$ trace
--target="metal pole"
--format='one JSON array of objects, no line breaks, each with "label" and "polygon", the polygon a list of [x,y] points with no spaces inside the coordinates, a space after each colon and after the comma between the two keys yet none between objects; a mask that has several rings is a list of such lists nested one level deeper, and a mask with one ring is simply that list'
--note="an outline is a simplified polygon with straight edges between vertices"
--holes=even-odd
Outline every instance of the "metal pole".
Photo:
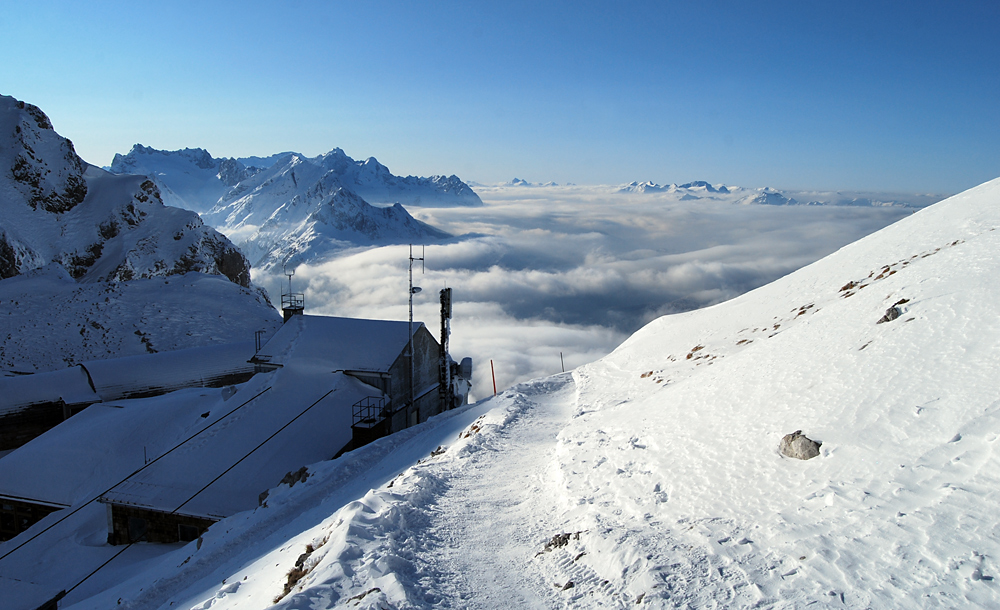
[{"label": "metal pole", "polygon": [[495,372],[492,358],[490,361],[491,367],[491,371],[493,382],[494,395],[496,396],[497,394],[495,376]]},{"label": "metal pole", "polygon": [[[409,269],[408,273],[409,279],[409,287],[408,291],[409,299],[409,314],[408,337],[409,377],[409,402],[411,409],[413,404],[414,394],[414,371],[413,342],[412,338],[413,332],[413,291],[412,270],[414,258],[413,259],[412,244],[409,244]],[[407,411],[407,420],[409,414]]]},{"label": "metal pole", "polygon": [[424,261],[423,251],[421,257],[417,258],[413,257],[412,244],[409,244],[409,269],[408,273],[409,279],[409,319],[408,330],[409,334],[408,341],[409,365],[410,372],[409,387],[409,404],[411,408],[414,402],[414,378],[415,372],[414,361],[413,338],[413,295],[415,291],[413,285],[412,277],[413,267],[413,262],[416,260]]},{"label": "metal pole", "polygon": [[562,372],[565,372],[565,367],[564,363],[563,354],[564,353],[560,352],[560,358],[562,370]]}]

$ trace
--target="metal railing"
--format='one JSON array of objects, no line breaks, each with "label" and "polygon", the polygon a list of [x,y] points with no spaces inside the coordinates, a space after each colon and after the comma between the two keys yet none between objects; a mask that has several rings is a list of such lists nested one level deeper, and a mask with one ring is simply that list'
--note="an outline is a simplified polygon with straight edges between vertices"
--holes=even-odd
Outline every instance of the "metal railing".
[{"label": "metal railing", "polygon": [[300,293],[283,293],[281,296],[281,301],[282,309],[299,310],[304,309],[304,294]]},{"label": "metal railing", "polygon": [[370,428],[383,421],[386,416],[385,399],[384,397],[369,396],[362,399],[352,405],[352,427]]}]

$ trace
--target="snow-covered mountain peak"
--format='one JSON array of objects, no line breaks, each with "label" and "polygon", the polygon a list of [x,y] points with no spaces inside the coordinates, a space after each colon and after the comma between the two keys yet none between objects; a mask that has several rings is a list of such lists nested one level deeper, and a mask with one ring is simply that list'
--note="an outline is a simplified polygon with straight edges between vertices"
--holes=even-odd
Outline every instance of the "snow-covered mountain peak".
[{"label": "snow-covered mountain peak", "polygon": [[[69,211],[83,201],[88,189],[83,174],[85,165],[77,155],[71,142],[54,131],[51,122],[41,109],[8,96],[0,96],[0,136],[6,140],[0,148],[0,164],[13,179],[6,186],[15,189],[31,208],[56,213]],[[5,199],[14,194],[0,193]]]},{"label": "snow-covered mountain peak", "polygon": [[[275,313],[262,293],[253,293],[248,261],[229,240],[205,224],[194,212],[164,205],[158,185],[143,175],[116,175],[81,161],[69,141],[56,133],[40,109],[9,97],[0,97],[0,166],[10,168],[0,174],[0,299],[20,305],[9,313],[0,345],[4,368],[30,351],[34,367],[45,368],[87,357],[107,357],[130,342],[140,347],[134,331],[143,332],[140,308],[176,293],[180,284],[177,276],[204,274],[206,281],[188,281],[194,287],[184,295],[189,304],[171,304],[173,314],[184,310],[197,319],[189,302],[205,289],[229,295],[230,309],[239,309],[249,316],[239,326],[273,320]],[[172,337],[159,343],[162,349],[189,347],[205,339],[188,334],[166,315],[157,333]],[[113,295],[129,303],[116,308],[122,319],[114,322],[114,331],[100,314]],[[187,165],[206,164],[207,152],[189,150],[177,155]],[[132,158],[145,158],[158,152],[137,145]],[[220,327],[216,314],[204,322],[204,328]],[[107,335],[99,341],[87,334],[90,327]],[[157,280],[152,284],[139,285],[144,280]],[[43,333],[38,320],[46,320]],[[90,320],[99,325],[84,328]]]}]

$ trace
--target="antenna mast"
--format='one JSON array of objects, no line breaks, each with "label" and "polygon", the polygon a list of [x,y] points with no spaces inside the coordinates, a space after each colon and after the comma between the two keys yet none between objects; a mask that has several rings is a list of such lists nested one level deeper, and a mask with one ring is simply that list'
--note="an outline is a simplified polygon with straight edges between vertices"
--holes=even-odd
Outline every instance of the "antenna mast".
[{"label": "antenna mast", "polygon": [[409,288],[408,292],[409,302],[409,333],[408,346],[410,377],[410,406],[414,401],[414,363],[413,340],[413,295],[420,292],[422,288],[413,286],[413,264],[416,260],[421,262],[421,273],[424,273],[424,245],[421,246],[421,253],[420,257],[414,257],[413,252],[413,245],[409,244]]}]

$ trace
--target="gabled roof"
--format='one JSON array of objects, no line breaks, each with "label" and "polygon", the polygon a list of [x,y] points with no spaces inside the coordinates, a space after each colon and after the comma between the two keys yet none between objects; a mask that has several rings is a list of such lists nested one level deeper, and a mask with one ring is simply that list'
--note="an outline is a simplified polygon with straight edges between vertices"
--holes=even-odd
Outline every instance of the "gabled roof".
[{"label": "gabled roof", "polygon": [[[103,495],[102,501],[202,517],[221,518],[256,506],[260,492],[277,485],[284,475],[305,465],[332,458],[351,438],[352,405],[366,396],[379,396],[382,392],[342,373],[322,373],[294,368],[282,368],[272,375],[257,375],[223,404],[216,405],[221,414],[260,394],[241,409]],[[208,421],[214,420],[215,409]]]},{"label": "gabled roof", "polygon": [[[287,321],[262,348],[254,358],[259,361],[285,366],[293,359],[326,367],[329,371],[350,371],[387,372],[406,347],[409,340],[408,322],[304,315],[296,315]],[[420,322],[413,322],[414,334],[424,325]]]}]

